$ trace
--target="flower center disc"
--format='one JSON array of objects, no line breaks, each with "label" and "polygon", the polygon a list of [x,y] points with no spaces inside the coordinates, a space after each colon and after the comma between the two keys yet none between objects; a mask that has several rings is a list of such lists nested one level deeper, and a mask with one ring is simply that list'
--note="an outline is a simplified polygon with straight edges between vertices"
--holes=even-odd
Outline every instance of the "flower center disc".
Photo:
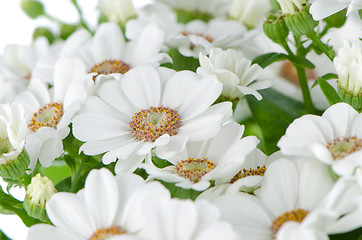
[{"label": "flower center disc", "polygon": [[101,74],[105,74],[105,75],[113,73],[119,73],[123,74],[129,71],[131,67],[126,63],[120,60],[105,60],[102,62],[92,67],[92,68],[90,71],[90,73],[94,72],[98,73],[94,78],[95,80],[95,77]]},{"label": "flower center disc", "polygon": [[6,154],[12,151],[13,151],[13,147],[8,138],[7,137],[5,138],[0,138],[0,156],[4,154]]},{"label": "flower center disc", "polygon": [[302,222],[304,218],[308,215],[309,211],[308,211],[301,209],[297,209],[292,211],[283,213],[283,214],[274,220],[272,224],[271,229],[274,235],[276,235],[279,230],[285,222],[289,221],[293,221]]},{"label": "flower center disc", "polygon": [[112,237],[117,235],[121,235],[127,232],[120,227],[121,226],[113,226],[111,227],[97,230],[89,239],[90,240],[106,240],[112,238]]},{"label": "flower center disc", "polygon": [[331,153],[334,160],[339,160],[356,151],[358,151],[362,149],[362,140],[357,138],[358,137],[355,136],[351,137],[345,137],[342,139],[337,138],[335,139],[331,142],[327,144],[327,147],[330,152]]},{"label": "flower center disc", "polygon": [[41,108],[35,113],[34,112],[33,117],[30,121],[30,124],[27,126],[34,132],[35,132],[40,128],[45,126],[48,127],[56,128],[57,125],[60,121],[63,115],[63,104],[59,103],[50,103]]},{"label": "flower center disc", "polygon": [[162,106],[160,107],[152,107],[146,110],[142,110],[134,115],[131,122],[129,122],[130,130],[137,139],[141,141],[155,141],[164,134],[168,134],[171,136],[176,135],[181,125],[181,120],[179,115],[177,111],[167,107]]},{"label": "flower center disc", "polygon": [[245,168],[238,172],[229,182],[231,184],[237,181],[242,178],[249,176],[257,175],[264,176],[264,174],[266,170],[266,166],[265,165],[263,166],[258,166],[254,169],[250,168],[249,169],[245,169]]},{"label": "flower center disc", "polygon": [[175,173],[182,177],[183,177],[195,183],[199,181],[202,177],[216,167],[214,163],[206,158],[198,159],[192,158],[188,158],[188,160],[184,160],[177,162],[176,167]]}]

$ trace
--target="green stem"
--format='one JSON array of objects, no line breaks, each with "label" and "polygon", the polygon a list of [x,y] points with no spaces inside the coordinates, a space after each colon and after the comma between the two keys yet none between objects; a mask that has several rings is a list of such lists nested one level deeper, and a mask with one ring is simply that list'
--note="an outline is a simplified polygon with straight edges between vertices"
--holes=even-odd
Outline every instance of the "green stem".
[{"label": "green stem", "polygon": [[312,33],[307,34],[307,37],[311,40],[312,40],[315,46],[321,51],[332,61],[334,60],[335,54],[332,48],[323,43],[320,39],[315,32],[310,32]]},{"label": "green stem", "polygon": [[75,7],[78,13],[80,20],[80,26],[84,27],[88,32],[92,33],[92,32],[88,26],[85,22],[84,20],[82,11],[79,6],[77,2],[77,0],[71,0],[72,3]]},{"label": "green stem", "polygon": [[297,71],[299,81],[303,96],[304,104],[306,109],[308,113],[315,113],[316,111],[312,101],[311,96],[309,89],[309,87],[307,81],[307,77],[305,69],[296,65],[294,65]]}]

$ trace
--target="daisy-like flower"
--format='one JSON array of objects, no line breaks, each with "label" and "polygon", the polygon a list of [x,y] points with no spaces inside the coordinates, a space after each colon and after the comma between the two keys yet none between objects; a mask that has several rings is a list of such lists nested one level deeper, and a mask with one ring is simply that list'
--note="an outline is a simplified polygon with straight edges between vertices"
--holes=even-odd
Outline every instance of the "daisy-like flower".
[{"label": "daisy-like flower", "polygon": [[84,106],[83,113],[73,118],[73,133],[76,138],[86,143],[79,149],[89,156],[104,153],[103,162],[108,164],[119,159],[116,166],[116,171],[134,171],[139,164],[154,148],[157,155],[161,158],[166,159],[183,150],[188,141],[203,141],[216,135],[224,122],[230,118],[232,111],[230,102],[210,106],[220,95],[222,85],[213,77],[204,78],[190,71],[177,72],[164,68],[155,69],[151,67],[144,66],[132,69],[124,75],[120,82],[115,80],[104,83],[100,88],[98,92],[99,97],[89,97]]},{"label": "daisy-like flower", "polygon": [[133,5],[132,0],[123,0],[119,1],[111,0],[98,0],[98,4],[103,13],[107,16],[108,20],[124,25],[129,19],[136,17],[136,13]]},{"label": "daisy-like flower", "polygon": [[80,191],[76,194],[63,192],[55,193],[46,204],[46,210],[49,218],[53,225],[43,224],[35,225],[29,228],[27,240],[59,239],[82,240],[91,240],[118,239],[132,240],[142,239],[136,236],[145,228],[145,220],[143,215],[142,204],[154,198],[160,199],[165,198],[170,198],[169,191],[163,187],[160,183],[156,182],[145,184],[142,178],[133,174],[123,174],[115,177],[109,170],[105,169],[91,171],[86,180],[84,189]]},{"label": "daisy-like flower", "polygon": [[341,174],[345,175],[352,174],[356,167],[361,165],[362,143],[362,134],[360,126],[362,121],[362,115],[360,114],[349,105],[345,103],[337,103],[326,110],[322,116],[309,115],[305,115],[295,120],[288,127],[285,134],[278,143],[282,153],[288,155],[296,155],[316,159],[327,165],[331,165],[334,172],[340,175]]},{"label": "daisy-like flower", "polygon": [[207,19],[211,19],[217,17],[225,17],[229,8],[231,1],[232,0],[185,0],[181,1],[175,0],[156,0],[156,3],[161,3],[166,5],[170,7],[176,12],[182,12],[182,11],[196,14],[201,14]]},{"label": "daisy-like flower", "polygon": [[251,61],[244,57],[242,53],[234,50],[233,49],[223,50],[219,48],[215,48],[210,51],[209,57],[200,53],[199,59],[200,63],[200,67],[197,69],[197,73],[204,76],[215,75],[220,82],[223,83],[223,90],[222,95],[229,98],[234,99],[240,98],[248,94],[254,95],[259,101],[263,98],[256,90],[264,89],[270,86],[270,81],[266,80],[257,80],[262,68],[256,64],[251,65]]},{"label": "daisy-like flower", "polygon": [[166,159],[173,165],[160,169],[150,164],[144,166],[148,174],[150,179],[159,179],[168,182],[175,182],[177,186],[184,188],[191,188],[198,191],[202,191],[206,189],[210,186],[210,181],[214,181],[217,185],[234,175],[235,169],[239,169],[242,165],[247,154],[256,148],[258,141],[255,136],[251,136],[240,139],[244,131],[244,127],[234,122],[229,122],[222,127],[218,135],[206,141],[188,143],[184,151],[174,156]]},{"label": "daisy-like flower", "polygon": [[325,18],[346,8],[347,8],[347,15],[351,14],[351,13],[359,10],[362,9],[362,1],[360,0],[315,0],[317,1],[313,1],[310,8],[310,12],[315,20],[320,20]]},{"label": "daisy-like flower", "polygon": [[41,164],[46,167],[50,166],[53,160],[61,155],[63,151],[63,146],[62,141],[68,134],[70,130],[68,126],[73,116],[80,108],[81,102],[85,100],[87,94],[83,86],[83,81],[85,77],[85,65],[81,60],[67,57],[62,57],[55,63],[54,76],[54,87],[50,89],[37,78],[33,78],[28,88],[28,90],[19,94],[14,101],[20,102],[24,106],[27,122],[27,127],[31,132],[26,139],[26,149],[30,157],[30,168],[34,169],[38,159]]},{"label": "daisy-like flower", "polygon": [[164,33],[153,24],[147,25],[140,34],[137,40],[131,41],[127,43],[120,28],[115,22],[102,23],[98,28],[93,38],[85,30],[77,32],[69,37],[62,50],[62,54],[74,56],[81,58],[86,65],[86,70],[89,74],[88,83],[90,86],[97,85],[103,79],[119,79],[124,73],[137,66],[149,64],[156,67],[159,66],[160,62],[169,61],[168,55],[160,52],[164,39]]},{"label": "daisy-like flower", "polygon": [[291,221],[301,222],[307,220],[311,212],[318,208],[320,203],[325,196],[332,188],[334,181],[330,175],[327,167],[319,162],[302,159],[299,161],[293,161],[285,159],[279,159],[271,164],[266,172],[260,189],[255,191],[255,196],[243,193],[224,195],[215,200],[216,205],[220,208],[223,220],[229,221],[233,226],[234,230],[247,239],[274,239],[285,223]]},{"label": "daisy-like flower", "polygon": [[0,70],[1,80],[0,101],[4,103],[10,101],[20,92],[25,90],[29,83],[32,76],[35,76],[46,82],[50,83],[52,82],[51,73],[56,57],[54,53],[56,51],[50,48],[49,44],[45,38],[37,38],[32,45],[26,46],[14,44],[5,46],[3,55],[0,58]]},{"label": "daisy-like flower", "polygon": [[250,28],[254,28],[267,13],[271,11],[271,9],[270,2],[266,0],[234,0],[229,10],[228,15],[230,18],[239,21],[247,27]]},{"label": "daisy-like flower", "polygon": [[171,199],[163,198],[156,201],[156,199],[148,200],[144,205],[144,211],[146,224],[145,239],[154,240],[168,240],[172,239],[183,240],[219,240],[217,239],[234,240],[239,239],[228,222],[220,220],[220,212],[215,206],[204,200],[197,201],[193,202],[189,200]]},{"label": "daisy-like flower", "polygon": [[344,46],[338,50],[338,54],[333,60],[334,65],[338,74],[338,90],[342,100],[352,105],[356,109],[360,111],[362,108],[362,98],[361,100],[362,90],[361,88],[362,84],[362,45],[360,42],[354,41],[351,47],[348,43],[349,42],[345,42]]},{"label": "daisy-like flower", "polygon": [[29,158],[27,154],[24,149],[26,136],[27,136],[28,132],[24,114],[24,110],[20,104],[14,103],[8,103],[6,104],[0,105],[0,176],[7,178],[16,178],[24,174],[29,164]]}]

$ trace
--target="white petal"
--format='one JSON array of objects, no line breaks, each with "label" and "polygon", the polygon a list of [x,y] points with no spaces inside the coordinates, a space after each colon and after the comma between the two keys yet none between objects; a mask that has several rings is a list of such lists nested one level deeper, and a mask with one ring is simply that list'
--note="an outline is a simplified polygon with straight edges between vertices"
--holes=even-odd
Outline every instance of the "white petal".
[{"label": "white petal", "polygon": [[116,212],[118,208],[118,187],[115,178],[111,172],[108,169],[104,168],[99,170],[92,170],[87,177],[84,189],[85,199],[88,207],[91,211],[93,215],[97,225],[97,229],[109,227],[113,225]]},{"label": "white petal", "polygon": [[50,240],[48,239],[57,240],[65,240],[63,239],[72,240],[79,240],[80,237],[74,234],[72,234],[59,228],[57,228],[51,225],[45,224],[38,224],[29,228],[27,238],[27,240]]},{"label": "white petal", "polygon": [[151,67],[145,66],[143,67],[139,67],[132,69],[124,75],[124,77],[121,82],[121,86],[124,93],[132,103],[140,109],[147,109],[152,106],[157,107],[159,106],[160,100],[161,88],[159,76],[157,71]]}]

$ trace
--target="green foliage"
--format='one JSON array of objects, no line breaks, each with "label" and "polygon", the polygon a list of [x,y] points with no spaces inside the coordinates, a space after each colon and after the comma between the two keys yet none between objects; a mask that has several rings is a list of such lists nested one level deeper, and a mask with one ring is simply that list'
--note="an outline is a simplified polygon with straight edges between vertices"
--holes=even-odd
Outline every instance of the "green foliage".
[{"label": "green foliage", "polygon": [[33,32],[33,40],[37,39],[39,37],[43,37],[47,38],[48,42],[51,44],[55,41],[55,37],[51,30],[45,27],[37,27]]},{"label": "green foliage", "polygon": [[186,70],[190,70],[195,72],[196,70],[200,65],[199,64],[199,60],[192,57],[186,57],[179,53],[180,52],[176,49],[170,49],[168,52],[169,56],[172,58],[173,62],[174,63],[167,63],[162,65],[162,66],[167,67],[173,69],[177,71]]},{"label": "green foliage", "polygon": [[165,182],[161,180],[156,180],[160,182],[170,191],[171,195],[172,198],[187,199],[195,200],[201,192],[196,191],[192,189],[186,189],[179,187],[176,186],[175,183],[171,183]]},{"label": "green foliage", "polygon": [[298,56],[292,55],[288,55],[281,53],[271,52],[273,53],[269,53],[261,55],[260,55],[253,59],[252,63],[255,64],[255,63],[259,65],[260,67],[265,68],[275,62],[287,60],[291,61],[294,64],[301,67],[310,69],[314,69],[315,67],[313,63],[306,59]]},{"label": "green foliage", "polygon": [[271,89],[261,90],[260,92],[264,98],[260,101],[256,100],[253,96],[246,96],[248,104],[252,113],[253,117],[255,121],[259,126],[263,139],[264,148],[263,150],[268,156],[278,150],[277,143],[281,137],[285,134],[285,131],[291,122],[295,119],[301,116],[306,113],[305,109],[303,104],[279,93]]},{"label": "green foliage", "polygon": [[7,235],[6,237],[5,233],[3,233],[3,232],[0,228],[0,240],[11,240]]},{"label": "green foliage", "polygon": [[346,14],[347,10],[345,9],[342,10],[324,19],[323,20],[327,23],[327,27],[329,28],[336,27],[334,28],[339,28],[343,26],[345,23],[347,18]]},{"label": "green foliage", "polygon": [[331,235],[329,236],[330,240],[362,240],[362,228],[359,228],[357,229],[347,233]]},{"label": "green foliage", "polygon": [[319,85],[323,93],[328,101],[330,105],[332,105],[339,102],[343,102],[342,101],[336,90],[327,82],[325,78],[322,77],[317,79]]},{"label": "green foliage", "polygon": [[79,26],[74,25],[64,24],[62,24],[60,28],[60,38],[64,40],[68,38],[73,32],[75,32],[78,27]]}]

